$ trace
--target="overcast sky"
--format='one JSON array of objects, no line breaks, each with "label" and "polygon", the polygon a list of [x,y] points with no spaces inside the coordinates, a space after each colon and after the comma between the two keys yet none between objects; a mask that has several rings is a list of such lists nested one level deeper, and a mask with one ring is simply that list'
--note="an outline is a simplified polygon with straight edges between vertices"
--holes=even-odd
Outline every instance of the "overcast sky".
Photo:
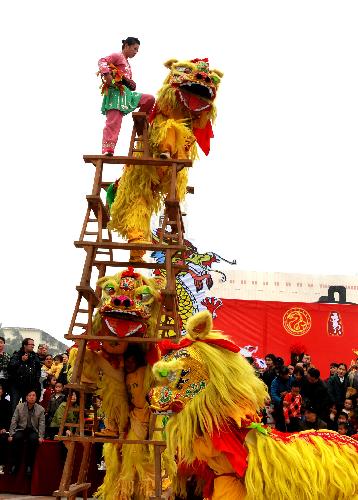
[{"label": "overcast sky", "polygon": [[[218,114],[210,156],[197,162],[191,172],[190,184],[196,188],[188,203],[190,234],[201,251],[214,251],[228,259],[237,259],[238,267],[245,270],[340,274],[357,274],[357,249],[358,77],[357,55],[358,39],[358,5],[356,1],[239,1],[235,2],[187,1],[127,2],[15,0],[1,3],[0,12],[2,23],[0,34],[2,65],[0,107],[2,125],[1,146],[1,279],[0,322],[4,326],[38,327],[59,338],[67,331],[84,262],[84,250],[74,249],[73,240],[78,239],[86,208],[85,195],[91,192],[94,168],[82,162],[82,154],[99,154],[104,120],[99,111],[101,102],[96,74],[98,58],[120,50],[122,37],[137,36],[141,41],[140,53],[131,62],[138,91],[155,94],[167,73],[162,63],[172,57],[180,59],[208,57],[212,65],[225,73],[217,100]],[[127,154],[132,118],[126,117],[117,154]],[[118,167],[113,167],[113,180],[119,175]]]}]

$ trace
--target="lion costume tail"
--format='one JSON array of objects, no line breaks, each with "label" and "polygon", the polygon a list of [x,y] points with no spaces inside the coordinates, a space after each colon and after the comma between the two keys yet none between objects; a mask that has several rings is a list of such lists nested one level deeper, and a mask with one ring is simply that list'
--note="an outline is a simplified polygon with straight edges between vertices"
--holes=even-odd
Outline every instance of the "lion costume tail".
[{"label": "lion costume tail", "polygon": [[249,449],[248,460],[248,468],[245,475],[245,482],[247,493],[245,500],[265,500],[269,499],[282,500],[349,500],[358,499],[358,443],[346,436],[341,436],[335,432],[325,430],[315,431],[305,431],[295,434],[283,435],[273,431],[268,436],[254,430],[249,432],[245,442]]}]

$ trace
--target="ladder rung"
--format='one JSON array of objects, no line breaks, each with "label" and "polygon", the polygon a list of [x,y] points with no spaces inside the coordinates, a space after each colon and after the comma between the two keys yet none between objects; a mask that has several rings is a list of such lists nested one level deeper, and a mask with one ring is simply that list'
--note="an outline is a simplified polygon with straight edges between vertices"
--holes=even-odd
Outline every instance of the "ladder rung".
[{"label": "ladder rung", "polygon": [[98,220],[99,219],[88,219],[88,222],[96,222],[97,224]]},{"label": "ladder rung", "polygon": [[110,255],[111,255],[109,251],[103,251],[99,250],[98,249],[97,254]]},{"label": "ladder rung", "polygon": [[98,232],[95,232],[85,231],[85,233],[83,234],[88,235],[93,235],[98,236]]},{"label": "ladder rung", "polygon": [[88,309],[78,309],[78,312],[83,313],[88,313],[89,312]]},{"label": "ladder rung", "polygon": [[142,149],[133,149],[131,150],[132,154],[134,153],[138,153],[139,152],[144,153],[144,150]]},{"label": "ladder rung", "polygon": [[74,326],[82,327],[86,328],[88,326],[87,322],[86,324],[82,323],[74,323]]}]

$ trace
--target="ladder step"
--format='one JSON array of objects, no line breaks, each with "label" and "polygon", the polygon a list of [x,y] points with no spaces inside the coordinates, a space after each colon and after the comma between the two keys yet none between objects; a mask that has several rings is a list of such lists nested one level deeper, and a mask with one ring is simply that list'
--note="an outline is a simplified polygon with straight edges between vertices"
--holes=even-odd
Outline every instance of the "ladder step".
[{"label": "ladder step", "polygon": [[89,312],[88,309],[78,309],[78,312],[81,313],[88,313]]},{"label": "ladder step", "polygon": [[98,236],[98,232],[95,232],[85,231],[85,233],[83,234],[88,235],[93,235]]},{"label": "ladder step", "polygon": [[105,228],[110,219],[108,211],[99,195],[87,195],[86,197],[89,206],[97,218],[98,220],[99,216],[99,207],[101,207],[102,215],[102,223]]},{"label": "ladder step", "polygon": [[87,328],[88,324],[86,323],[87,324],[79,323],[74,323],[74,326],[80,327]]},{"label": "ladder step", "polygon": [[90,303],[90,299],[95,307],[96,306],[100,300],[93,289],[89,286],[84,286],[78,285],[80,286],[76,286],[76,290]]}]

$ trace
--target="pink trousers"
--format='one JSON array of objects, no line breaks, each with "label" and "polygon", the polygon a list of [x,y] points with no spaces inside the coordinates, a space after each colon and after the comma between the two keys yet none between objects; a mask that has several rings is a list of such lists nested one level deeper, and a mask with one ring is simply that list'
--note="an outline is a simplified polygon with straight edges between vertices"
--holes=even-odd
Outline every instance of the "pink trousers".
[{"label": "pink trousers", "polygon": [[[113,153],[117,142],[119,133],[121,128],[122,120],[124,115],[118,110],[112,109],[114,110],[108,110],[106,114],[106,123],[103,131],[102,150],[102,154],[108,152]],[[142,94],[141,98],[139,102],[139,111],[149,114],[154,104],[155,99],[152,95],[146,94]]]}]

